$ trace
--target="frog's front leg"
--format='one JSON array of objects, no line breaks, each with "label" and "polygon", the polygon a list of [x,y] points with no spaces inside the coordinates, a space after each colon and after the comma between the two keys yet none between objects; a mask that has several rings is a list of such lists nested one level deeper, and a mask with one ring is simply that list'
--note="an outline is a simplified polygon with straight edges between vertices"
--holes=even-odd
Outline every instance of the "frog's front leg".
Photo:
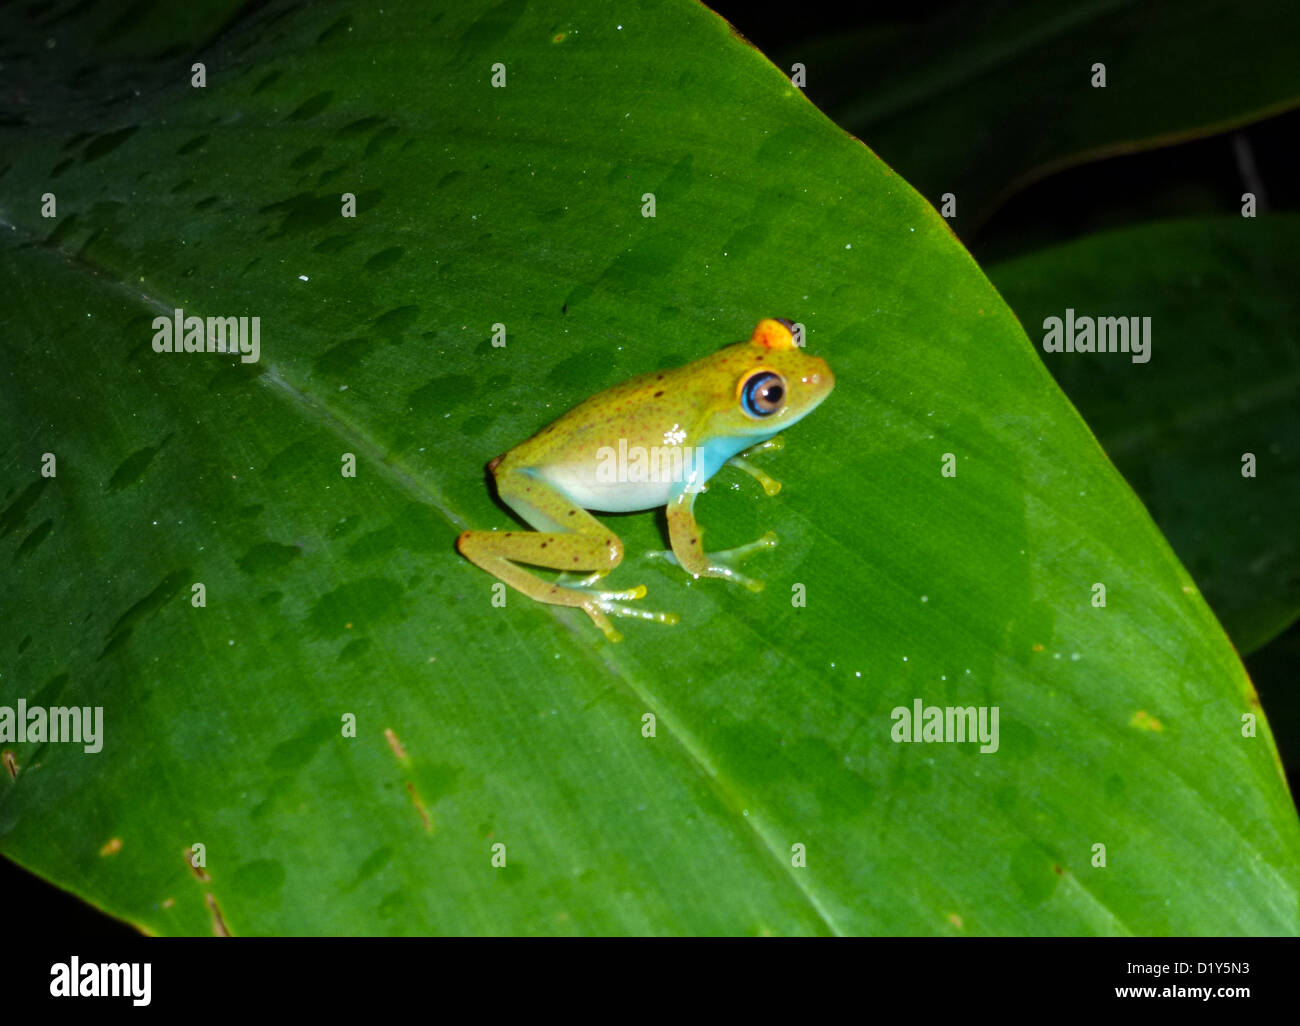
[{"label": "frog's front leg", "polygon": [[[497,477],[498,495],[536,530],[532,531],[463,531],[456,546],[469,560],[528,597],[543,603],[581,607],[612,642],[622,640],[606,615],[637,617],[670,624],[678,621],[677,615],[636,609],[619,603],[640,598],[647,592],[643,585],[622,592],[583,588],[618,566],[624,556],[622,542],[604,525],[549,484],[525,471],[510,471]],[[593,572],[577,586],[549,582],[522,567],[518,563],[572,572]]]},{"label": "frog's front leg", "polygon": [[755,552],[774,547],[777,543],[777,536],[769,531],[756,541],[743,546],[710,554],[705,552],[702,543],[702,531],[692,511],[697,492],[686,490],[669,502],[666,509],[672,552],[650,554],[677,564],[695,577],[716,577],[729,579],[741,584],[753,591],[762,591],[764,583],[742,574],[727,563],[742,560]]},{"label": "frog's front leg", "polygon": [[769,497],[775,496],[781,489],[781,483],[773,478],[760,468],[748,462],[748,457],[763,451],[778,451],[784,448],[783,436],[777,435],[743,451],[727,461],[727,465],[733,466],[747,473],[759,483]]}]

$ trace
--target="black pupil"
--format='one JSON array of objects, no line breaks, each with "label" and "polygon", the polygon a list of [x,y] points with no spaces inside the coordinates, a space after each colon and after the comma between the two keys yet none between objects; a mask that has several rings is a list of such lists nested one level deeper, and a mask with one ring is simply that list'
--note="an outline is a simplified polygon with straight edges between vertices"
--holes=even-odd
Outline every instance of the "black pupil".
[{"label": "black pupil", "polygon": [[745,391],[747,408],[750,413],[757,416],[766,416],[777,412],[781,407],[784,396],[784,384],[778,375],[769,372],[756,375],[747,382]]}]

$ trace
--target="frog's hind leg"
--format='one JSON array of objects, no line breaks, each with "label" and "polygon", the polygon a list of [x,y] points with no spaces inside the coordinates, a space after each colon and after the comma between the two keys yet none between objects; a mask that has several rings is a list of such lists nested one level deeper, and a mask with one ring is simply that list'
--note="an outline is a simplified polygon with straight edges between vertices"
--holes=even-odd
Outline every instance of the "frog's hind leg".
[{"label": "frog's hind leg", "polygon": [[[607,616],[633,617],[676,624],[676,614],[642,610],[620,604],[645,596],[644,585],[621,591],[608,591],[583,587],[617,567],[623,558],[623,545],[616,535],[587,512],[525,473],[517,471],[498,476],[498,491],[502,499],[537,531],[466,531],[459,536],[456,547],[469,560],[528,597],[547,604],[574,606],[584,609],[609,640],[622,640]],[[590,573],[578,586],[548,581],[516,564],[520,563],[569,572]]]}]

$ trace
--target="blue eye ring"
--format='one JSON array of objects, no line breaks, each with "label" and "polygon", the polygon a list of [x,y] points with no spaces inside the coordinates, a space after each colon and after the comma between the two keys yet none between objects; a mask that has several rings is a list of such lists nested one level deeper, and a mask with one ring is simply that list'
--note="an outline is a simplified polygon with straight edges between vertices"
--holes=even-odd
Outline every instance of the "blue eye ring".
[{"label": "blue eye ring", "polygon": [[765,419],[776,414],[785,406],[788,390],[784,379],[778,374],[770,370],[759,370],[743,381],[740,388],[740,401],[742,410],[749,416],[755,419]]}]

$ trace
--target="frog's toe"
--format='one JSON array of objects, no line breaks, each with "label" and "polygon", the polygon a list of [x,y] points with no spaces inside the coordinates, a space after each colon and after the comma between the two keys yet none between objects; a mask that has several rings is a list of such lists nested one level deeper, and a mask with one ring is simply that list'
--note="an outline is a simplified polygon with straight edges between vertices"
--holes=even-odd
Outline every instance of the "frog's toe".
[{"label": "frog's toe", "polygon": [[[621,605],[611,602],[602,602],[599,607],[605,612],[615,616],[635,618],[670,625],[677,624],[680,620],[679,614],[672,612],[663,612]],[[645,589],[641,589],[643,594]]]},{"label": "frog's toe", "polygon": [[589,597],[589,600],[599,605],[605,603],[637,600],[645,596],[647,590],[644,585],[639,585],[632,588],[618,591],[598,590],[582,587],[580,582],[572,584],[561,584],[560,586],[572,591],[579,592]]},{"label": "frog's toe", "polygon": [[601,629],[608,641],[615,643],[621,642],[623,638],[622,634],[615,628],[598,604],[592,602],[583,604],[581,608],[589,615],[597,627]]},{"label": "frog's toe", "polygon": [[[731,549],[707,554],[705,566],[699,569],[687,568],[689,573],[696,578],[705,577],[726,579],[742,585],[755,593],[764,589],[764,582],[747,576],[731,564],[741,562],[758,552],[775,547],[778,542],[777,535],[769,531],[753,542]],[[650,558],[681,566],[681,562],[672,551],[655,550],[645,553]]]},{"label": "frog's toe", "polygon": [[768,531],[758,539],[748,544],[714,554],[711,558],[727,561],[743,561],[758,552],[773,548],[778,544],[778,537],[773,531]]},{"label": "frog's toe", "polygon": [[758,552],[773,548],[779,542],[774,532],[769,531],[755,541],[742,546],[710,554],[708,558],[712,564],[710,569],[716,572],[710,575],[724,577],[742,585],[752,592],[762,591],[765,586],[764,582],[747,576],[735,568],[733,564],[742,562]]},{"label": "frog's toe", "polygon": [[761,592],[765,586],[764,581],[747,576],[715,555],[711,557],[713,561],[706,576],[722,578],[741,585],[752,592]]},{"label": "frog's toe", "polygon": [[644,584],[629,589],[618,591],[586,591],[581,606],[611,642],[622,641],[622,635],[614,627],[608,617],[635,618],[670,625],[678,623],[680,618],[677,613],[648,610],[622,604],[627,601],[639,600],[648,593]]}]

